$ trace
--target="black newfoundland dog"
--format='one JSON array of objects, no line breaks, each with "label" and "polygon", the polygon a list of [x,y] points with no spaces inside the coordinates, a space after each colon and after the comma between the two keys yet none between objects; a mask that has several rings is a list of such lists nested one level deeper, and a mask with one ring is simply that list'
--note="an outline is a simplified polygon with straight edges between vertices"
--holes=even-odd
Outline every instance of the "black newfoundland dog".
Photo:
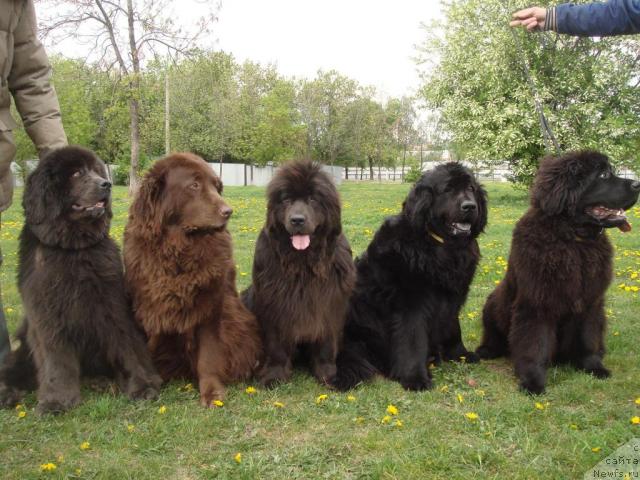
[{"label": "black newfoundland dog", "polygon": [[626,232],[631,229],[624,214],[637,200],[640,189],[640,182],[615,177],[606,155],[593,151],[585,151],[547,158],[542,161],[531,192],[531,206],[515,227],[506,276],[489,297],[483,311],[484,340],[476,351],[481,358],[494,358],[510,354],[522,389],[535,395],[545,390],[546,369],[550,363],[568,363],[599,378],[606,378],[611,374],[603,365],[606,320],[604,307],[605,293],[612,278],[612,247],[603,229],[614,227]]},{"label": "black newfoundland dog", "polygon": [[410,191],[400,214],[386,219],[365,252],[356,262],[358,276],[345,331],[344,346],[338,357],[338,370],[335,387],[343,390],[351,388],[375,374],[380,373],[398,381],[408,390],[422,390],[432,387],[431,375],[427,367],[428,359],[477,361],[477,356],[466,349],[462,341],[458,314],[465,301],[480,255],[476,238],[484,229],[487,219],[486,194],[469,170],[457,163],[451,162],[426,172]]},{"label": "black newfoundland dog", "polygon": [[37,390],[39,412],[59,412],[67,410],[80,402],[80,377],[97,375],[115,377],[123,391],[131,398],[151,398],[157,396],[161,380],[154,370],[143,336],[136,328],[124,292],[122,260],[116,244],[108,235],[111,216],[111,184],[108,180],[105,166],[91,151],[78,147],[67,147],[53,151],[45,158],[28,178],[23,199],[25,223],[20,236],[18,281],[25,314],[24,320],[18,332],[20,347],[8,356],[0,372],[0,404],[9,406],[19,401],[24,390]]},{"label": "black newfoundland dog", "polygon": [[342,232],[340,200],[332,180],[318,165],[308,161],[298,161],[287,164],[280,168],[268,186],[267,193],[268,198],[266,223],[257,240],[253,269],[253,284],[243,295],[243,300],[256,316],[262,332],[265,352],[263,365],[258,374],[259,381],[266,386],[285,381],[291,376],[292,358],[298,346],[304,346],[311,363],[312,374],[322,383],[331,383],[336,373],[335,361],[343,330],[349,297],[355,283],[355,269],[349,244]]}]

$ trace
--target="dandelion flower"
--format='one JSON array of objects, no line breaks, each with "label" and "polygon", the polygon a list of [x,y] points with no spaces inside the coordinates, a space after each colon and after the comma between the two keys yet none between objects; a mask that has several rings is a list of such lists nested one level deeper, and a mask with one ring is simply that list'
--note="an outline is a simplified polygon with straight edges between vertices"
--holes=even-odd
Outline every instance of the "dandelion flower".
[{"label": "dandelion flower", "polygon": [[273,401],[273,406],[277,408],[283,408],[284,406],[284,404],[282,402],[276,401],[274,403]]},{"label": "dandelion flower", "polygon": [[167,407],[165,405],[161,405],[163,406],[159,407],[158,412],[160,414],[165,414],[167,410]]},{"label": "dandelion flower", "polygon": [[316,404],[320,404],[327,400],[328,399],[328,395],[326,394],[322,394],[317,397],[316,396],[315,402]]},{"label": "dandelion flower", "polygon": [[248,386],[245,390],[245,393],[249,395],[253,395],[257,392],[256,388],[252,386]]},{"label": "dandelion flower", "polygon": [[26,417],[27,413],[23,410],[22,410],[18,412],[18,418],[20,418],[21,419]]},{"label": "dandelion flower", "polygon": [[224,402],[220,400],[216,399],[211,402],[211,405],[216,407],[220,408],[224,406]]},{"label": "dandelion flower", "polygon": [[476,389],[475,392],[478,396],[483,397],[485,396],[485,391],[481,389]]},{"label": "dandelion flower", "polygon": [[600,452],[601,448],[602,447],[594,447],[590,450],[595,453],[596,453]]},{"label": "dandelion flower", "polygon": [[635,399],[635,403],[636,405],[640,405],[640,397],[639,397]]},{"label": "dandelion flower", "polygon": [[391,422],[392,417],[388,415],[386,415],[381,419],[381,423],[383,424],[387,424]]},{"label": "dandelion flower", "polygon": [[398,419],[394,422],[394,426],[399,428],[402,427],[403,427],[403,422],[399,419]]},{"label": "dandelion flower", "polygon": [[479,417],[477,413],[473,412],[467,412],[469,413],[465,413],[465,417],[469,420],[472,421],[476,421]]},{"label": "dandelion flower", "polygon": [[17,405],[16,403],[15,410],[23,410],[24,408],[22,404],[18,403]]},{"label": "dandelion flower", "polygon": [[64,457],[61,453],[59,456],[58,454],[57,460],[59,463],[63,463],[64,461]]},{"label": "dandelion flower", "polygon": [[544,410],[546,408],[545,405],[539,402],[535,402],[535,408],[539,410]]},{"label": "dandelion flower", "polygon": [[364,423],[365,418],[360,416],[355,418],[353,420],[356,424],[360,424]]},{"label": "dandelion flower", "polygon": [[355,402],[356,401],[356,397],[352,395],[349,395],[346,397],[347,401],[351,402]]},{"label": "dandelion flower", "polygon": [[234,459],[236,463],[240,464],[242,460],[242,454],[239,452],[235,454]]},{"label": "dandelion flower", "polygon": [[458,393],[457,395],[457,399],[460,404],[464,403],[464,399],[463,395]]},{"label": "dandelion flower", "polygon": [[40,470],[44,472],[57,470],[56,469],[57,467],[54,463],[50,462],[49,463],[41,464],[40,466]]},{"label": "dandelion flower", "polygon": [[633,425],[640,425],[640,416],[635,416],[630,419],[632,420],[630,420]]},{"label": "dandelion flower", "polygon": [[84,442],[82,442],[80,446],[80,449],[84,451],[91,449],[90,442],[86,441]]},{"label": "dandelion flower", "polygon": [[136,428],[135,425],[131,424],[128,424],[127,427],[128,432],[133,432],[135,429]]},{"label": "dandelion flower", "polygon": [[397,407],[391,404],[387,406],[386,411],[389,415],[398,415],[398,411]]},{"label": "dandelion flower", "polygon": [[448,392],[449,390],[449,386],[447,385],[442,385],[444,386],[440,387],[440,391],[444,393]]},{"label": "dandelion flower", "polygon": [[576,424],[570,424],[570,428],[573,430],[578,430],[578,425]]},{"label": "dandelion flower", "polygon": [[193,386],[191,383],[188,383],[179,389],[185,392],[189,392],[193,390]]}]

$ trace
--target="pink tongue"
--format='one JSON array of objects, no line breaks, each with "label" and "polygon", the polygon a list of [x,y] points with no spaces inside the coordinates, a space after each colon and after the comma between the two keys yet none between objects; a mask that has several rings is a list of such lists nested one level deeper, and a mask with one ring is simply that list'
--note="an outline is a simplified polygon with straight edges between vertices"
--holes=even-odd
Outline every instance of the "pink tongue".
[{"label": "pink tongue", "polygon": [[631,226],[628,222],[624,222],[624,223],[618,226],[619,230],[620,230],[625,233],[631,231]]},{"label": "pink tongue", "polygon": [[305,250],[310,244],[310,236],[308,235],[293,235],[291,238],[292,243],[293,247],[297,250]]}]

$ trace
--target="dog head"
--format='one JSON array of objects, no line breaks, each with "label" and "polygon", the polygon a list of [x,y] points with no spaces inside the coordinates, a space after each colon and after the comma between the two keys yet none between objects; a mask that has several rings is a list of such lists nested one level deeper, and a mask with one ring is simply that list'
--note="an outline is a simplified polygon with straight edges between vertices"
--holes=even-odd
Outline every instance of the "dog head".
[{"label": "dog head", "polygon": [[186,235],[209,234],[224,230],[233,211],[221,196],[223,188],[222,182],[202,158],[190,153],[175,153],[156,162],[143,179],[130,209],[129,219],[130,227],[135,229],[137,233],[147,238],[158,237],[165,227],[176,227]]},{"label": "dog head", "polygon": [[279,168],[267,189],[267,228],[290,244],[291,248],[298,251],[303,251],[318,241],[335,239],[341,233],[341,213],[338,193],[331,178],[322,170],[321,166],[310,161],[297,161],[286,164]]},{"label": "dog head", "polygon": [[69,146],[51,151],[39,164],[27,179],[23,199],[26,222],[43,243],[62,246],[66,248],[86,246],[105,236],[108,232],[111,216],[111,185],[104,163],[92,151],[76,146]]},{"label": "dog head", "polygon": [[467,168],[457,162],[449,162],[424,173],[412,188],[403,204],[402,213],[416,231],[425,232],[431,232],[440,236],[455,239],[475,238],[484,230],[487,220],[487,207],[486,192]]},{"label": "dog head", "polygon": [[631,229],[624,212],[634,205],[640,192],[640,182],[615,176],[607,156],[595,151],[579,151],[556,157],[547,157],[542,160],[532,188],[531,203],[549,216],[566,216],[575,226],[592,225],[603,228],[619,227],[623,232]]}]

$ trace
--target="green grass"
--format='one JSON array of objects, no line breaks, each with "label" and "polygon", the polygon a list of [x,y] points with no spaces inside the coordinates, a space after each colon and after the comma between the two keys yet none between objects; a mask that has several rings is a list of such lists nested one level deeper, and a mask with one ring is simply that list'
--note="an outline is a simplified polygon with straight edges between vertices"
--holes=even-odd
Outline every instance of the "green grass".
[{"label": "green grass", "polygon": [[[640,358],[637,319],[640,312],[638,293],[627,287],[639,287],[640,245],[637,231],[626,235],[614,230],[609,234],[616,247],[616,276],[610,290],[608,304],[610,322],[606,363],[614,376],[604,382],[567,368],[550,369],[547,394],[535,399],[520,393],[508,361],[487,361],[477,365],[446,364],[434,370],[435,389],[422,393],[407,393],[395,382],[378,380],[354,391],[355,401],[320,386],[304,371],[297,372],[292,382],[270,391],[260,390],[253,396],[245,394],[245,384],[230,387],[224,407],[207,411],[199,407],[195,390],[186,392],[182,383],[167,384],[158,401],[132,402],[121,396],[84,390],[84,402],[71,412],[57,417],[40,417],[34,412],[35,396],[26,397],[24,419],[14,410],[0,411],[0,477],[13,479],[38,478],[162,479],[239,478],[398,478],[463,478],[556,479],[581,478],[584,472],[629,439],[640,436],[640,427],[629,422],[640,410],[633,400],[640,396]],[[527,206],[526,195],[506,185],[489,184],[490,225],[480,240],[483,258],[461,317],[465,343],[475,349],[481,336],[480,313],[484,301],[503,273],[513,225]],[[385,215],[397,212],[409,186],[382,184],[342,185],[344,229],[356,255],[362,252]],[[249,284],[254,243],[265,216],[264,189],[228,187],[224,191],[235,212],[231,222],[240,289]],[[5,258],[2,276],[6,312],[13,332],[22,314],[15,283],[16,249],[22,218],[19,201],[4,215],[0,241]],[[121,242],[128,202],[123,188],[116,189],[112,236]],[[398,406],[402,427],[381,423],[388,403]],[[56,471],[40,472],[40,464],[55,462]],[[635,208],[630,219],[640,226],[640,209]],[[326,392],[329,398],[318,406],[315,397]],[[464,417],[469,411],[479,415],[475,422]],[[239,451],[243,456],[239,465],[233,458]],[[79,447],[84,441],[91,443],[87,451]],[[273,407],[274,400],[284,403],[284,408]],[[157,413],[164,404],[167,413]]]}]

